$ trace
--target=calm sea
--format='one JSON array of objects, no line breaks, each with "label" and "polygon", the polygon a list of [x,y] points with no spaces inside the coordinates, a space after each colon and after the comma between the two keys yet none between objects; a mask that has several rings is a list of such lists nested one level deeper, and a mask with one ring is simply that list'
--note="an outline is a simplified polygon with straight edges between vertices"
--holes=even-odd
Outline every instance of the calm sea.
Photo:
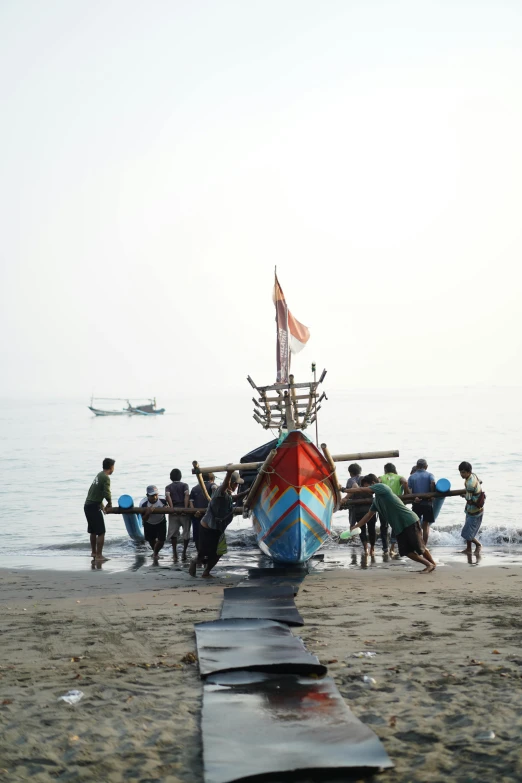
[{"label": "calm sea", "polygon": [[[89,548],[83,505],[89,486],[105,455],[116,458],[116,470],[111,479],[114,501],[125,492],[141,499],[148,484],[154,483],[163,490],[172,468],[180,467],[184,479],[192,487],[191,463],[195,458],[203,465],[238,461],[242,455],[272,438],[252,420],[251,394],[246,383],[244,393],[222,395],[212,392],[206,397],[162,396],[160,388],[154,390],[167,413],[157,417],[94,417],[87,407],[87,400],[3,401],[0,411],[1,456],[0,465],[3,479],[0,491],[2,542],[0,565],[38,567],[85,567]],[[394,460],[399,472],[407,476],[418,457],[426,458],[435,477],[448,477],[454,489],[463,486],[457,468],[460,461],[468,459],[483,482],[487,500],[482,535],[484,543],[512,552],[522,541],[522,524],[517,516],[521,505],[522,429],[519,388],[339,391],[327,389],[328,401],[324,401],[319,420],[319,440],[327,443],[332,453],[398,449],[401,456]],[[431,544],[437,547],[454,547],[462,542],[459,535],[463,520],[463,500],[447,499],[432,534]],[[132,561],[137,549],[128,538],[122,519],[117,515],[106,517],[107,533],[106,553],[111,559],[112,568]],[[245,562],[256,552],[247,521],[236,520],[230,557]],[[364,470],[382,474],[384,461],[364,463]],[[334,517],[334,529],[347,527],[347,512],[341,512]],[[326,556],[335,557],[344,545],[328,544]],[[347,478],[347,464],[337,467],[342,481]],[[307,432],[315,438],[315,429]]]}]

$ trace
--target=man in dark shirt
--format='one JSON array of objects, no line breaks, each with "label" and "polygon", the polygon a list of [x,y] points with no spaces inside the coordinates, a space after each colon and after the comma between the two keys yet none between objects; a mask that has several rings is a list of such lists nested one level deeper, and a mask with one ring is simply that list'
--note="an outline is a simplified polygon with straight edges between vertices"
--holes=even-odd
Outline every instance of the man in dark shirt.
[{"label": "man in dark shirt", "polygon": [[[187,559],[186,554],[190,538],[191,517],[187,515],[169,513],[169,525],[167,535],[167,540],[170,540],[172,544],[174,562],[178,562],[177,547],[177,543],[181,527],[183,533],[183,546],[182,561]],[[182,475],[180,469],[173,469],[170,474],[171,484],[167,485],[165,489],[165,496],[168,504],[171,509],[183,507],[189,509],[189,485],[181,481]]]},{"label": "man in dark shirt", "polygon": [[[189,501],[190,508],[201,509],[200,514],[192,516],[192,531],[194,543],[197,551],[198,549],[200,520],[208,506],[209,502],[199,483],[190,490]],[[211,497],[216,487],[214,473],[206,473],[201,475],[209,497]]]},{"label": "man in dark shirt", "polygon": [[[104,513],[112,507],[110,484],[110,477],[114,471],[115,460],[110,458],[104,458],[102,466],[102,470],[94,479],[91,485],[86,499],[84,505],[84,511],[88,524],[88,533],[90,534],[91,552],[92,558],[100,562],[106,561],[102,554],[103,550],[105,532]],[[107,502],[105,509],[103,505],[104,498]]]},{"label": "man in dark shirt", "polygon": [[[418,459],[416,465],[416,470],[409,475],[408,482],[408,487],[412,494],[421,494],[435,491],[435,480],[433,474],[427,471],[428,465],[426,459]],[[430,525],[434,523],[434,518],[433,503],[432,499],[423,499],[415,497],[412,507],[412,511],[419,517],[422,527],[424,543],[427,545],[429,538]]]},{"label": "man in dark shirt", "polygon": [[[196,576],[196,564],[206,561],[206,566],[201,578],[212,578],[211,571],[217,563],[222,555],[226,553],[227,549],[225,535],[225,531],[233,518],[234,500],[233,496],[239,484],[243,484],[244,480],[240,477],[238,472],[228,470],[224,481],[214,492],[206,512],[201,522],[199,542],[200,546],[197,557],[192,560],[189,569],[190,576]],[[236,501],[248,495],[249,490],[235,496]]]}]

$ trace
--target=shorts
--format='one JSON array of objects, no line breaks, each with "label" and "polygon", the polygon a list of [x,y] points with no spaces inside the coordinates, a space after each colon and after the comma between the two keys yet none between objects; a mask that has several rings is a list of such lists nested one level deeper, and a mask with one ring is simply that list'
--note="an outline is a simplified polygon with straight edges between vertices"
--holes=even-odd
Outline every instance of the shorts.
[{"label": "shorts", "polygon": [[482,511],[482,513],[475,515],[466,514],[465,523],[461,532],[461,536],[467,541],[470,541],[476,537],[480,529],[484,515]]},{"label": "shorts", "polygon": [[84,506],[84,511],[88,524],[87,532],[92,535],[104,535],[106,531],[104,519],[104,515],[99,503],[90,503]]},{"label": "shorts", "polygon": [[166,534],[166,518],[163,521],[152,525],[150,522],[143,522],[143,527],[145,540],[152,546],[154,545],[155,541],[165,542]]},{"label": "shorts", "polygon": [[199,535],[199,545],[198,556],[203,559],[219,557],[227,552],[227,548],[225,534],[218,530],[211,529],[206,527],[200,526]]},{"label": "shorts", "polygon": [[413,502],[412,508],[413,512],[418,516],[420,521],[430,524],[434,524],[435,520],[434,517],[433,505],[429,503],[422,502],[417,504]]},{"label": "shorts", "polygon": [[179,538],[180,529],[182,529],[183,533],[182,539],[188,541],[190,537],[191,518],[189,515],[169,514],[169,523],[167,535],[167,540],[171,541],[172,537]]},{"label": "shorts", "polygon": [[415,553],[419,555],[423,554],[426,548],[423,540],[421,527],[418,521],[404,529],[401,533],[397,534],[397,540],[399,555],[402,556],[406,556],[411,553]]}]

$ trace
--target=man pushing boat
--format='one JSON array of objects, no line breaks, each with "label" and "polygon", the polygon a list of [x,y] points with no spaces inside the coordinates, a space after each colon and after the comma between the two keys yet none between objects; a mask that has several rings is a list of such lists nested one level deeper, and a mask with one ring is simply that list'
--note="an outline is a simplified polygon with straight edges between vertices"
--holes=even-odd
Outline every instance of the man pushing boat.
[{"label": "man pushing boat", "polygon": [[341,536],[348,539],[356,528],[360,528],[372,518],[375,512],[379,512],[380,518],[385,518],[397,540],[400,555],[405,556],[426,566],[421,573],[430,573],[435,569],[436,565],[429,551],[424,542],[418,516],[401,501],[392,491],[389,486],[378,483],[369,487],[374,494],[374,498],[370,509],[364,517],[348,531]]},{"label": "man pushing boat", "polygon": [[237,471],[227,471],[224,481],[219,487],[215,489],[206,512],[200,522],[198,555],[191,561],[189,568],[189,574],[195,578],[197,565],[205,562],[206,566],[201,578],[212,578],[210,571],[214,568],[221,556],[227,552],[227,548],[225,536],[225,531],[233,518],[234,501],[249,493],[242,493],[233,497],[238,485],[245,483]]}]

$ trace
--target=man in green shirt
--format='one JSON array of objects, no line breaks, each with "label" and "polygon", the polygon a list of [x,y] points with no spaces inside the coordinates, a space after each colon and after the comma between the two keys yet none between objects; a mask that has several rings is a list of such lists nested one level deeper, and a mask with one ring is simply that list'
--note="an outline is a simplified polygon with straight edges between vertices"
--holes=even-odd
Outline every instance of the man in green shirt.
[{"label": "man in green shirt", "polygon": [[374,495],[374,499],[371,507],[367,514],[353,527],[352,531],[366,524],[377,510],[381,519],[383,515],[387,520],[397,540],[400,555],[405,556],[426,566],[421,573],[429,573],[435,569],[436,565],[429,551],[424,543],[418,517],[411,509],[407,508],[388,486],[378,483],[370,488]]},{"label": "man in green shirt", "polygon": [[[404,494],[408,494],[408,484],[405,478],[397,474],[396,467],[391,463],[384,464],[384,475],[380,477],[380,482],[389,487],[395,495],[399,497]],[[381,537],[383,544],[383,549],[386,553],[388,549],[387,543],[388,535],[388,522],[384,517],[380,515],[381,531]],[[392,530],[391,539],[390,554],[394,554],[396,539]]]},{"label": "man in green shirt", "polygon": [[[104,542],[105,532],[104,514],[112,507],[110,484],[110,476],[114,471],[115,460],[110,458],[105,458],[102,465],[103,469],[94,479],[90,487],[84,506],[84,511],[88,524],[88,533],[90,534],[91,550],[92,557],[97,561],[102,562],[108,560],[102,555]],[[104,498],[107,502],[106,506],[102,507]]]}]

